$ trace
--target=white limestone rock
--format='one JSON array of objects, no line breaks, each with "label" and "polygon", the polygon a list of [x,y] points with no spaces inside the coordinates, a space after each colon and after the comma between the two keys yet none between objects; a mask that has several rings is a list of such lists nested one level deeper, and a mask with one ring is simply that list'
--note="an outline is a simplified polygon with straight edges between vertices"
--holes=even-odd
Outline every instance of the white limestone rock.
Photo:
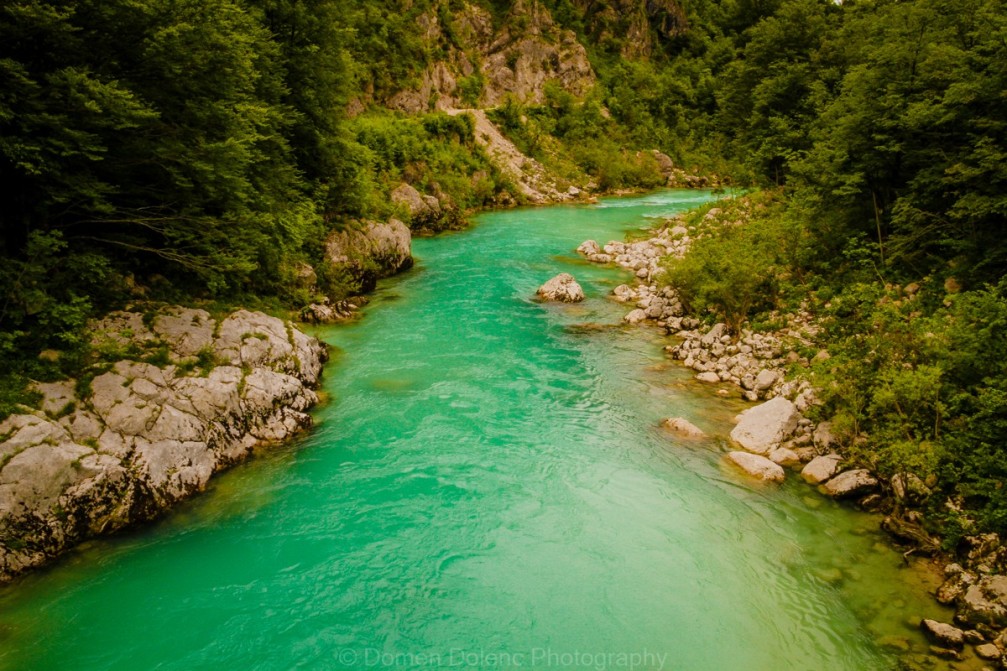
[{"label": "white limestone rock", "polygon": [[567,273],[561,273],[549,280],[538,289],[537,294],[541,299],[548,301],[555,301],[572,303],[583,301],[585,297],[582,287],[577,282],[573,276]]},{"label": "white limestone rock", "polygon": [[762,481],[780,483],[784,481],[786,476],[783,468],[765,457],[748,452],[734,451],[727,454],[727,460],[751,476]]},{"label": "white limestone rock", "polygon": [[791,436],[796,428],[800,417],[793,403],[782,397],[777,397],[771,400],[749,409],[740,414],[738,423],[730,434],[731,439],[747,451],[765,456]]},{"label": "white limestone rock", "polygon": [[801,473],[802,478],[810,484],[817,485],[827,481],[835,475],[842,459],[839,454],[829,454],[816,457],[806,464]]}]

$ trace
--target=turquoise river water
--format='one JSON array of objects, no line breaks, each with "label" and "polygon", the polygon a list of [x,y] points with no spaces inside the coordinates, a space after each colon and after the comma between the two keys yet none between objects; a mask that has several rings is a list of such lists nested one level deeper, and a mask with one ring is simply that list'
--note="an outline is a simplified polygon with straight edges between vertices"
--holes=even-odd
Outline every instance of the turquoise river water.
[{"label": "turquoise river water", "polygon": [[[696,206],[712,194],[669,191],[588,205],[484,213],[470,231],[415,241],[417,268],[381,286],[360,322],[318,332],[335,347],[324,383],[330,400],[316,411],[317,429],[295,444],[278,448],[215,479],[210,490],[155,526],[82,547],[56,566],[0,590],[0,668],[97,670],[505,668],[820,671],[892,668],[896,649],[925,650],[915,626],[921,616],[949,617],[923,592],[930,573],[909,566],[881,541],[876,520],[826,501],[793,476],[783,488],[758,487],[722,465],[725,437],[742,402],[722,399],[660,353],[666,340],[655,328],[618,326],[625,309],[605,296],[628,277],[619,270],[587,265],[572,251],[583,239],[621,239],[657,217]],[[559,271],[573,272],[589,297],[579,305],[541,304],[532,299],[537,286]],[[719,438],[690,445],[661,430],[659,420],[682,415]]]}]

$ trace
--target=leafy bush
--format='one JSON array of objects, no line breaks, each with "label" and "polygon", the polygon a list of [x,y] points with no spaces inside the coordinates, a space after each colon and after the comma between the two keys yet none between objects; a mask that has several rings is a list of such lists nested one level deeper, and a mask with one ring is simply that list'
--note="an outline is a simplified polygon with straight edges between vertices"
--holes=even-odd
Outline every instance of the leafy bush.
[{"label": "leafy bush", "polygon": [[[851,285],[831,300],[827,323],[832,358],[816,371],[816,380],[824,391],[827,413],[837,416],[837,427],[855,439],[854,457],[888,475],[907,470],[931,481],[938,493],[932,501],[939,518],[952,514],[941,506],[949,496],[976,513],[980,530],[1007,531],[1007,494],[1003,487],[1007,471],[1007,366],[995,353],[1007,351],[1007,281],[994,287],[948,296],[932,310],[927,309],[927,296],[908,297],[896,288],[887,288],[879,283]],[[944,293],[930,282],[923,291]]]},{"label": "leafy bush", "polygon": [[748,202],[722,201],[724,211],[712,220],[704,219],[698,223],[697,237],[683,259],[669,257],[664,261],[665,281],[677,288],[686,307],[698,313],[711,313],[726,323],[733,333],[739,333],[743,323],[757,314],[777,308],[782,281],[791,276],[783,253],[790,233],[786,219],[780,216],[778,208],[743,222],[732,219]]}]

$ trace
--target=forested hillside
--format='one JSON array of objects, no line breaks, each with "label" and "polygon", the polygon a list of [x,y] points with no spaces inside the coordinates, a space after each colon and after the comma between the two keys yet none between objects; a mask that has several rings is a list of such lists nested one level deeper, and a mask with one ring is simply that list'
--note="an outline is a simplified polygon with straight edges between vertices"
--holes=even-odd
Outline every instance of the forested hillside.
[{"label": "forested hillside", "polygon": [[[658,149],[688,171],[766,190],[753,225],[699,244],[682,279],[683,293],[713,317],[733,310],[724,294],[747,291],[758,297],[731,320],[762,319],[773,310],[804,303],[827,323],[834,357],[817,371],[827,405],[866,461],[887,472],[911,470],[944,495],[931,498],[950,528],[971,524],[955,508],[977,508],[979,527],[1007,531],[1007,459],[1007,281],[1007,13],[1001,0],[907,1],[715,0],[423,0],[396,2],[328,0],[132,0],[64,2],[19,0],[0,7],[0,175],[8,195],[0,211],[0,355],[9,363],[4,406],[27,399],[20,391],[24,378],[62,374],[77,364],[87,318],[130,299],[270,300],[294,309],[310,299],[296,283],[299,263],[320,264],[322,242],[330,230],[397,213],[387,194],[401,181],[444,193],[462,212],[516,200],[518,195],[478,146],[469,118],[442,111],[482,106],[519,147],[570,183],[605,189],[654,187],[665,182],[648,149]],[[746,259],[725,270],[723,257]],[[38,360],[43,347],[63,354]]]}]

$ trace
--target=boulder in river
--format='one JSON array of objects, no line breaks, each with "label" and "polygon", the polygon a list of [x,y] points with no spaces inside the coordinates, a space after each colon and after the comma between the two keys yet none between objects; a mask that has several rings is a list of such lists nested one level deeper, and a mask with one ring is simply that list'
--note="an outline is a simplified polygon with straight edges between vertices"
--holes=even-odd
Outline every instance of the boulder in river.
[{"label": "boulder in river", "polygon": [[797,466],[801,464],[801,460],[798,454],[789,448],[781,447],[773,450],[769,455],[770,460],[786,468]]},{"label": "boulder in river", "polygon": [[797,426],[800,415],[792,402],[782,397],[775,397],[769,401],[753,407],[740,414],[738,423],[730,434],[731,439],[747,451],[762,455],[767,455],[784,441],[792,435]]},{"label": "boulder in river", "polygon": [[785,478],[785,472],[782,467],[765,457],[747,452],[734,451],[727,454],[727,459],[746,473],[758,479],[769,482],[783,482]]},{"label": "boulder in river", "polygon": [[572,275],[565,273],[560,273],[541,286],[536,294],[544,300],[551,301],[570,302],[570,303],[583,301],[585,297],[583,290]]},{"label": "boulder in river", "polygon": [[867,469],[856,469],[841,473],[827,481],[821,488],[824,493],[834,498],[850,498],[867,494],[875,490],[879,484],[877,480]]},{"label": "boulder in river", "polygon": [[706,435],[702,430],[684,418],[669,418],[662,423],[666,428],[681,436],[693,439],[704,438]]},{"label": "boulder in river", "polygon": [[960,649],[964,646],[965,640],[965,635],[962,630],[949,624],[929,619],[923,619],[920,624],[921,629],[928,640],[937,645],[947,648]]},{"label": "boulder in river", "polygon": [[623,320],[625,323],[634,325],[646,321],[647,317],[646,312],[642,309],[635,309],[624,316]]}]

